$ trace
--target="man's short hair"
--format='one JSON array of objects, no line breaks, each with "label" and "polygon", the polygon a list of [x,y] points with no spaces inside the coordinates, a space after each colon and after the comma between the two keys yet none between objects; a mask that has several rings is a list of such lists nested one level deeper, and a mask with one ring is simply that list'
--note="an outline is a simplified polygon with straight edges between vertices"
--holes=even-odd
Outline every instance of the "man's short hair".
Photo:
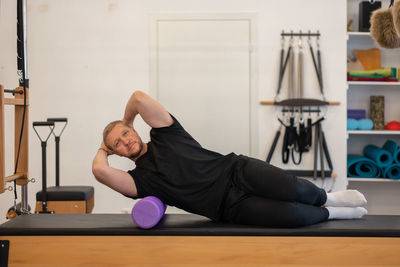
[{"label": "man's short hair", "polygon": [[103,142],[109,150],[113,151],[112,147],[111,146],[107,144],[106,139],[107,138],[109,134],[117,124],[122,124],[130,128],[132,128],[133,127],[121,120],[111,121],[104,129],[103,134]]}]

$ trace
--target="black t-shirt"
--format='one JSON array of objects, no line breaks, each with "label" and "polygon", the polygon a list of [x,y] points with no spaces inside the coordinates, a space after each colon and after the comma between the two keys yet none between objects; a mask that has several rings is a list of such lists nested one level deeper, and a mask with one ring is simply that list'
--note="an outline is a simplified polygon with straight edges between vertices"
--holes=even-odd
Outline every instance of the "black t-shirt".
[{"label": "black t-shirt", "polygon": [[162,200],[165,204],[178,207],[189,212],[199,214],[210,218],[214,220],[221,220],[223,205],[223,201],[231,183],[231,179],[244,163],[246,161],[245,157],[238,156],[233,153],[224,156],[218,153],[202,148],[200,144],[189,134],[184,129],[173,116],[174,122],[170,127],[152,128],[150,134],[151,140],[148,144],[148,151],[136,161],[136,168],[128,172],[134,179],[137,189],[139,199],[151,195],[155,196]]}]

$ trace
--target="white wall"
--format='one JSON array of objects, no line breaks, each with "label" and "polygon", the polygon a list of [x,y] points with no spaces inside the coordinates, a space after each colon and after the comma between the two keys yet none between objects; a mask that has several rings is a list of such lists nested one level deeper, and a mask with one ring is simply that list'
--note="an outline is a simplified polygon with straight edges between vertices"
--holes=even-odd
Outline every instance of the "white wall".
[{"label": "white wall", "polygon": [[[177,0],[169,1],[157,0],[143,1],[135,0],[30,0],[28,8],[28,45],[30,89],[31,95],[30,122],[51,117],[68,117],[69,124],[61,139],[61,180],[64,185],[74,184],[95,185],[95,212],[114,213],[132,206],[133,201],[123,197],[95,181],[91,172],[91,161],[101,141],[101,132],[107,122],[122,117],[125,104],[133,90],[138,89],[150,92],[149,83],[150,15],[157,13],[236,13],[245,12],[258,13],[258,93],[260,100],[273,99],[277,83],[281,30],[320,31],[325,90],[328,99],[342,102],[340,106],[330,108],[324,127],[338,179],[334,188],[346,187],[345,144],[345,110],[346,1],[310,0],[269,1],[255,0],[239,1],[225,0],[215,1]],[[0,81],[7,88],[17,87],[15,53],[15,0],[2,0],[0,19]],[[272,107],[257,106],[259,125],[258,139],[259,147],[255,156],[264,160],[278,125]],[[30,175],[40,181],[41,174],[40,143],[30,128]],[[308,53],[306,89],[317,94],[317,84]],[[3,215],[13,202],[13,193],[7,192],[0,196],[0,222],[4,220]],[[54,163],[54,143],[50,142],[48,148],[48,167],[49,185],[53,185]],[[133,163],[123,159],[113,157],[109,160],[113,166],[128,170],[134,167]],[[41,182],[29,186],[29,204],[34,207],[34,194],[41,188]],[[141,121],[138,127],[146,142],[148,129]],[[13,158],[12,147],[7,145],[7,159]],[[6,172],[11,174],[13,161],[9,159]],[[279,150],[272,163],[280,165]],[[7,144],[14,133],[7,128]],[[7,122],[11,123],[12,112],[8,111]],[[304,160],[305,164],[312,164],[309,156]]]}]

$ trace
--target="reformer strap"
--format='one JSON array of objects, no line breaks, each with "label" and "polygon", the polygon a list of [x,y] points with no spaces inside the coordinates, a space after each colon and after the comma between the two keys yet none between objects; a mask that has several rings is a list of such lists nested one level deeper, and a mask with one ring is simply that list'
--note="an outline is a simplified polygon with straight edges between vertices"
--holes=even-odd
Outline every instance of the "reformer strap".
[{"label": "reformer strap", "polygon": [[296,128],[294,124],[294,117],[290,117],[290,124],[287,126],[285,126],[285,133],[283,142],[282,153],[282,159],[283,163],[288,163],[289,158],[291,150],[294,150],[296,142],[297,135]]},{"label": "reformer strap", "polygon": [[[280,93],[281,87],[283,79],[288,62],[291,52],[292,48],[293,47],[289,46],[283,66],[282,65],[280,66],[279,77],[278,87],[277,92],[277,97]],[[283,59],[283,55],[284,51],[282,48],[281,53],[281,63]]]},{"label": "reformer strap", "polygon": [[311,148],[312,144],[312,119],[310,118],[308,118],[307,121],[306,133],[307,137],[306,146],[308,151]]},{"label": "reformer strap", "polygon": [[317,164],[318,160],[317,161],[318,155],[318,148],[319,140],[318,142],[319,137],[318,136],[319,132],[318,127],[318,123],[315,127],[314,144],[314,161],[313,176],[315,180],[317,177],[317,168],[318,168]]},{"label": "reformer strap", "polygon": [[312,57],[313,62],[316,73],[320,88],[321,93],[323,96],[323,89],[321,75],[320,70],[320,66],[317,65],[317,60],[316,62],[314,51],[311,45],[311,43],[309,46]]},{"label": "reformer strap", "polygon": [[281,126],[278,131],[276,133],[271,147],[268,155],[266,161],[268,163],[270,163],[272,156],[276,147],[278,141],[281,134],[281,130],[280,132]]},{"label": "reformer strap", "polygon": [[314,168],[313,175],[314,179],[318,178],[317,161],[318,163],[318,150],[319,148],[320,158],[320,168],[321,166],[320,176],[321,178],[325,178],[325,167],[324,158],[326,158],[330,172],[333,170],[333,167],[331,159],[328,148],[326,142],[324,134],[322,130],[321,121],[323,120],[319,119],[315,124],[315,128],[314,157]]},{"label": "reformer strap", "polygon": [[300,36],[298,44],[299,49],[298,52],[298,66],[297,71],[298,69],[297,78],[297,90],[296,97],[301,98],[303,97],[303,53],[302,40]]},{"label": "reformer strap", "polygon": [[[295,63],[294,52],[292,49],[290,53],[289,63],[289,67],[288,84],[288,98],[296,98],[297,96],[296,97],[295,78]],[[292,46],[292,43],[291,44]]]},{"label": "reformer strap", "polygon": [[322,138],[322,142],[326,158],[328,165],[331,171],[332,169],[333,171],[333,166],[330,155],[326,141],[325,136],[323,131],[321,131]]},{"label": "reformer strap", "polygon": [[322,70],[321,59],[321,55],[319,47],[318,47],[317,51],[317,55],[319,70],[320,87],[321,92],[322,96],[324,94],[323,87],[324,89],[323,83]]}]

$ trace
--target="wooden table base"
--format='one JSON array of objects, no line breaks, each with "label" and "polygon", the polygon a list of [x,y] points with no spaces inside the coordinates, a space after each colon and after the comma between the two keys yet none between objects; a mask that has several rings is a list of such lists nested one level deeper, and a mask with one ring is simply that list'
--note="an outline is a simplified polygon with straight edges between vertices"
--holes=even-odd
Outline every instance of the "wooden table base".
[{"label": "wooden table base", "polygon": [[303,266],[315,265],[322,266],[341,266],[345,265],[358,266],[400,266],[400,238],[352,237],[288,237],[248,236],[0,236],[0,240],[10,240],[9,267],[18,266],[175,266],[179,264],[187,266],[205,265],[246,266],[256,265]]}]

